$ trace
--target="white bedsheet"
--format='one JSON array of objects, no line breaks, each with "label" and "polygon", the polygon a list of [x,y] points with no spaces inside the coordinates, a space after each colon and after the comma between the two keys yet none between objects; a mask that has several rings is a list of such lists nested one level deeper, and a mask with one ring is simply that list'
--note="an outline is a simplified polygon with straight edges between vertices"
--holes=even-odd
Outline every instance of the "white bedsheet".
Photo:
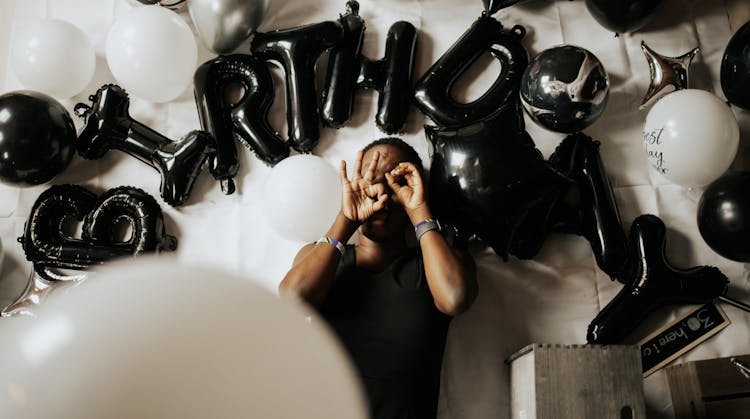
[{"label": "white bedsheet", "polygon": [[[505,26],[524,25],[528,33],[523,41],[531,56],[549,47],[565,43],[583,46],[597,55],[609,73],[611,84],[610,102],[601,118],[584,132],[602,142],[601,154],[613,185],[625,229],[641,213],[659,214],[668,227],[667,255],[678,268],[703,264],[716,265],[731,279],[731,294],[750,302],[750,271],[748,265],[732,262],[716,254],[700,239],[695,214],[701,191],[676,186],[649,168],[640,138],[646,111],[637,110],[649,81],[648,67],[639,45],[642,39],[662,55],[677,56],[698,45],[702,49],[691,68],[691,85],[723,96],[718,79],[722,53],[732,33],[750,17],[749,7],[736,1],[701,0],[670,0],[654,22],[640,32],[615,37],[589,16],[583,1],[526,0],[495,15]],[[508,369],[503,360],[528,343],[584,343],[587,324],[622,287],[598,269],[588,243],[578,236],[551,235],[535,261],[502,260],[485,248],[474,252],[479,270],[480,295],[472,308],[452,322],[445,354],[439,411],[441,418],[503,418],[509,416]],[[176,209],[162,203],[168,230],[180,240],[175,256],[180,263],[226,270],[275,290],[302,243],[286,241],[267,227],[261,211],[262,183],[270,169],[240,146],[240,168],[235,195],[225,196],[205,169],[186,206]],[[383,56],[386,30],[397,20],[408,20],[419,30],[415,75],[417,79],[469,27],[482,11],[482,1],[428,0],[361,0],[360,13],[367,25],[364,53],[371,58]],[[133,5],[128,0],[0,0],[0,94],[21,88],[7,62],[7,50],[13,27],[34,16],[70,20],[89,34],[98,52],[96,78],[81,96],[63,103],[70,109],[103,83],[114,81],[102,56],[107,32],[115,17]],[[15,238],[21,236],[32,203],[48,185],[22,189],[0,185],[0,233],[6,253],[0,277],[0,307],[10,302],[10,295],[21,290],[31,268]],[[158,197],[158,172],[121,152],[113,151],[99,161],[85,161],[78,157],[53,183],[80,183],[98,192],[124,184],[137,186]],[[358,93],[351,125],[338,130],[321,128],[321,139],[314,152],[336,166],[342,158],[352,162],[357,150],[381,134],[375,124],[376,93]],[[175,101],[159,105],[132,99],[131,115],[174,140],[200,126],[191,87]],[[273,1],[261,30],[287,28],[337,18],[344,10],[344,0]],[[750,353],[750,315],[722,304],[733,324],[676,362]],[[650,418],[673,417],[665,373],[659,372],[644,380]],[[477,98],[494,78],[495,63],[471,71],[455,92],[459,99]],[[422,125],[430,122],[413,107],[403,138],[417,149],[425,162],[430,161]],[[742,139],[735,167],[749,169],[750,112],[734,109],[741,126]],[[544,155],[548,157],[563,136],[543,130],[527,119],[527,129]],[[272,124],[279,132],[286,133],[281,73],[276,70],[277,94],[271,113]],[[664,309],[653,315],[639,330],[642,336],[671,320],[689,307]],[[199,43],[199,63],[213,55]]]}]

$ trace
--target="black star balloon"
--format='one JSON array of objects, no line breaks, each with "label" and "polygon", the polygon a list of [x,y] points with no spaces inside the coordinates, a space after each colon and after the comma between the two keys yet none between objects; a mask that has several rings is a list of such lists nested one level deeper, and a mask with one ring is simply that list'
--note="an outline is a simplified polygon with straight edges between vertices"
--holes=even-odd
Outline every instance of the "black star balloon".
[{"label": "black star balloon", "polygon": [[441,221],[459,228],[463,233],[476,235],[492,247],[499,256],[507,258],[511,241],[516,229],[532,207],[568,184],[569,180],[546,163],[524,128],[520,108],[515,99],[499,108],[497,112],[482,121],[457,129],[436,128],[429,126],[424,127],[433,149],[430,176],[431,206]]},{"label": "black star balloon", "polygon": [[658,307],[670,304],[704,304],[727,293],[728,278],[717,267],[699,266],[687,269],[679,269],[672,266],[665,257],[666,237],[666,228],[661,219],[653,215],[641,215],[635,219],[632,225],[629,240],[629,257],[623,280],[626,284],[610,303],[593,319],[588,328],[587,339],[589,343],[604,344],[620,343],[648,314]]},{"label": "black star balloon", "polygon": [[543,202],[530,211],[514,240],[511,252],[519,258],[530,259],[537,254],[549,230],[584,236],[589,241],[599,267],[612,277],[618,277],[625,265],[627,254],[627,243],[613,191],[599,153],[599,143],[582,133],[566,136],[549,159],[551,165],[573,181],[570,188],[560,189],[559,193],[550,195],[549,200]]},{"label": "black star balloon", "polygon": [[694,48],[686,53],[677,57],[669,57],[661,55],[652,50],[643,40],[640,45],[646,57],[650,72],[651,81],[648,90],[641,103],[641,108],[645,107],[647,103],[651,102],[654,98],[675,90],[688,89],[688,77],[690,64],[699,51],[698,47]]}]

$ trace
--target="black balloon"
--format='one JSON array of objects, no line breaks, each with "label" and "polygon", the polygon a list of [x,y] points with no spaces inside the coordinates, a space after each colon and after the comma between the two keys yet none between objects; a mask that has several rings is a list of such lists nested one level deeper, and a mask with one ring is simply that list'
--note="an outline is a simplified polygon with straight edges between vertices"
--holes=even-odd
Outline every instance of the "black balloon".
[{"label": "black balloon", "polygon": [[[127,186],[111,189],[99,197],[82,187],[75,185],[56,185],[43,192],[37,199],[32,207],[21,241],[27,259],[33,263],[36,273],[46,279],[56,279],[49,269],[61,268],[68,269],[84,269],[92,265],[97,265],[118,257],[165,250],[175,250],[177,239],[166,234],[162,212],[155,199],[142,190]],[[66,220],[74,220],[83,223],[81,237],[73,237],[63,230]],[[118,238],[118,229],[120,221],[126,221],[132,234],[124,241]]]},{"label": "black balloon", "polygon": [[535,57],[523,73],[520,86],[520,94],[524,108],[532,119],[543,127],[557,132],[572,133],[579,131],[592,124],[601,114],[606,106],[609,92],[609,82],[607,73],[598,58],[585,48],[569,45],[563,45],[544,50]]},{"label": "black balloon", "polygon": [[72,119],[66,109],[52,97],[34,91],[19,91],[0,95],[0,180],[11,183],[41,184],[50,180],[65,169],[73,157],[76,132]]},{"label": "black balloon", "polygon": [[119,149],[159,170],[161,176],[160,192],[164,201],[173,206],[182,205],[187,199],[203,164],[214,147],[214,139],[205,131],[192,131],[178,141],[172,141],[129,116],[129,99],[127,93],[118,86],[109,84],[101,87],[96,94],[89,97],[92,102],[91,106],[80,103],[75,106],[76,113],[85,120],[85,125],[78,139],[76,149],[81,156],[87,159],[100,159],[109,149]]},{"label": "black balloon", "polygon": [[728,173],[709,185],[702,194],[698,207],[697,220],[699,230],[706,243],[715,251],[728,259],[741,262],[750,263],[750,171]]},{"label": "black balloon", "polygon": [[[209,168],[214,177],[221,182],[222,190],[229,195],[235,190],[233,179],[236,175],[239,166],[235,144],[235,138],[239,139],[262,161],[271,166],[289,156],[289,148],[280,136],[270,126],[267,119],[274,95],[273,79],[265,65],[249,55],[237,54],[225,56],[220,56],[205,63],[196,70],[194,77],[195,95],[202,128],[215,138],[215,151],[211,153]],[[229,103],[226,98],[227,89],[232,88],[243,88],[243,96],[235,103]]]},{"label": "black balloon", "polygon": [[627,241],[612,188],[599,153],[600,143],[581,133],[576,133],[565,138],[550,157],[549,164],[574,182],[567,188],[561,188],[558,194],[552,194],[549,200],[529,211],[529,215],[521,226],[513,244],[511,252],[519,258],[530,259],[536,255],[549,231],[554,231],[580,235],[588,240],[599,267],[612,278],[620,278],[627,259]]},{"label": "black balloon", "polygon": [[586,0],[586,5],[589,11],[599,24],[612,31],[618,33],[634,32],[640,29],[653,20],[664,0]]},{"label": "black balloon", "polygon": [[621,343],[628,334],[650,313],[656,308],[671,304],[702,304],[724,295],[727,291],[728,279],[717,267],[701,266],[685,269],[674,268],[665,257],[666,237],[666,228],[662,220],[653,215],[641,215],[632,223],[629,240],[629,258],[624,274],[624,287],[606,307],[593,319],[588,328],[587,339],[589,343],[604,344]]},{"label": "black balloon", "polygon": [[501,9],[516,4],[521,0],[483,0],[484,8],[486,13],[490,15],[495,13]]},{"label": "black balloon", "polygon": [[[528,63],[528,53],[520,42],[525,34],[525,28],[518,25],[509,30],[504,29],[500,22],[489,16],[482,16],[438,59],[416,84],[414,98],[419,109],[440,126],[454,128],[471,124],[486,119],[511,98],[517,96],[521,76]],[[492,86],[479,98],[469,103],[459,103],[453,99],[451,91],[456,81],[482,54],[488,52],[501,63],[501,70]]]},{"label": "black balloon", "polygon": [[750,49],[750,21],[744,24],[732,37],[726,47],[722,61],[720,73],[721,86],[724,93],[729,102],[745,109],[750,109],[750,55],[748,52]]},{"label": "black balloon", "polygon": [[376,61],[360,55],[365,28],[363,19],[358,15],[359,4],[351,0],[347,4],[348,12],[340,17],[339,22],[343,28],[343,37],[341,42],[332,49],[329,59],[328,70],[323,91],[323,102],[322,115],[325,125],[338,128],[347,124],[353,111],[353,96],[356,88],[372,88],[380,93],[376,118],[376,123],[381,130],[390,134],[402,131],[407,119],[412,91],[410,82],[416,43],[416,30],[411,23],[403,21],[396,22],[390,28],[387,35],[385,57]]},{"label": "black balloon", "polygon": [[315,86],[315,65],[318,58],[324,51],[339,43],[343,34],[341,26],[337,22],[328,21],[300,27],[255,34],[251,46],[252,54],[262,60],[278,61],[285,70],[286,88],[287,119],[289,132],[288,137],[289,143],[295,150],[305,153],[310,152],[319,140],[318,101]]},{"label": "black balloon", "polygon": [[505,103],[495,114],[480,122],[456,130],[426,126],[425,130],[433,148],[430,176],[431,206],[441,222],[457,227],[465,234],[474,234],[491,246],[496,253],[506,259],[516,230],[531,208],[568,184],[569,180],[548,165],[523,127],[522,112],[516,101]]}]

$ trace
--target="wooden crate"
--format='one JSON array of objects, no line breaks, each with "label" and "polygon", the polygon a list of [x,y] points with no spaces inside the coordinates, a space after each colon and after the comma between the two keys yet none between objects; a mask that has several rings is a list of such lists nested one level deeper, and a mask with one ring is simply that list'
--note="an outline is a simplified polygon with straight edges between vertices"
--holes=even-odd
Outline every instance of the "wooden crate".
[{"label": "wooden crate", "polygon": [[515,353],[506,362],[510,364],[511,384],[511,419],[587,419],[645,419],[645,410],[640,353],[639,347],[632,346],[567,345],[532,344]]},{"label": "wooden crate", "polygon": [[[676,419],[688,418],[693,419],[745,419],[750,418],[750,379],[746,370],[743,374],[742,367],[750,366],[750,355],[689,362],[668,367],[666,371]],[[739,361],[739,367],[732,362],[733,358]]]}]

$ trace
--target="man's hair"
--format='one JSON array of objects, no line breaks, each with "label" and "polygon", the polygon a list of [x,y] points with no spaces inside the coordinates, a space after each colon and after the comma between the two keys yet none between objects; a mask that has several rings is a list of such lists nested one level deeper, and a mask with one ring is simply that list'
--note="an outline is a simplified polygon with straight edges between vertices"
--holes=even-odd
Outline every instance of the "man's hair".
[{"label": "man's hair", "polygon": [[414,164],[421,173],[424,169],[421,158],[415,149],[410,145],[398,137],[382,137],[370,143],[363,148],[363,152],[366,152],[374,146],[382,145],[393,146],[403,152],[406,158],[405,161]]}]

